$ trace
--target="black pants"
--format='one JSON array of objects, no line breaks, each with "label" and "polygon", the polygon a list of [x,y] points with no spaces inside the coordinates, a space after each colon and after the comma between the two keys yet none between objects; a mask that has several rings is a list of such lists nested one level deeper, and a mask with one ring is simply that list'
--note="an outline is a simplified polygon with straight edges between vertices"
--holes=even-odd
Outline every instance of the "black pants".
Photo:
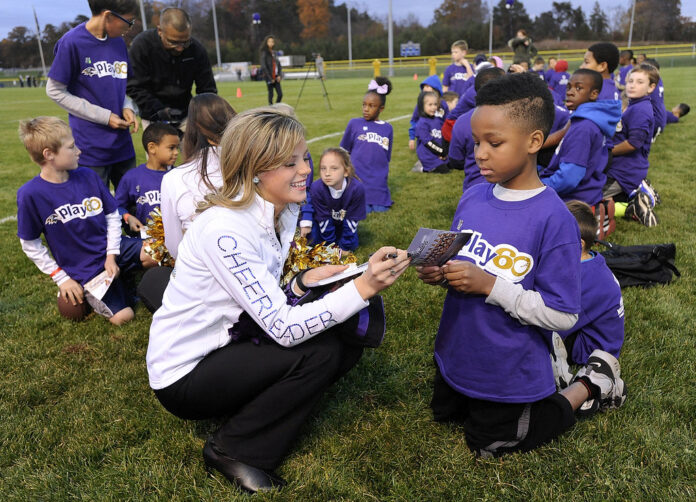
[{"label": "black pants", "polygon": [[280,82],[276,81],[271,82],[266,82],[267,86],[268,94],[268,101],[269,105],[273,103],[273,90],[275,89],[277,95],[276,104],[282,101],[283,94]]},{"label": "black pants", "polygon": [[149,268],[143,275],[140,282],[137,287],[137,293],[139,297],[148,310],[153,313],[161,307],[165,290],[169,282],[173,269],[169,267],[158,267]]},{"label": "black pants", "polygon": [[284,348],[264,338],[257,344],[250,340],[231,343],[209,354],[188,374],[170,386],[154,392],[162,404],[172,414],[185,419],[206,419],[223,416],[229,417],[214,434],[214,440],[230,457],[262,469],[273,469],[279,465],[324,391],[358,362],[363,348],[346,345],[337,336],[339,325],[294,348]]},{"label": "black pants", "polygon": [[115,191],[121,179],[127,171],[136,167],[136,160],[135,157],[129,159],[109,165],[101,166],[90,166],[88,167],[97,173],[108,188],[109,188],[109,182],[111,182]]},{"label": "black pants", "polygon": [[544,399],[531,403],[504,403],[481,400],[468,397],[452,389],[443,378],[436,364],[436,373],[434,381],[434,391],[431,403],[435,421],[463,423],[467,446],[479,457],[496,457],[517,451],[530,451],[554,439],[571,427],[576,421],[570,402],[557,392]]}]

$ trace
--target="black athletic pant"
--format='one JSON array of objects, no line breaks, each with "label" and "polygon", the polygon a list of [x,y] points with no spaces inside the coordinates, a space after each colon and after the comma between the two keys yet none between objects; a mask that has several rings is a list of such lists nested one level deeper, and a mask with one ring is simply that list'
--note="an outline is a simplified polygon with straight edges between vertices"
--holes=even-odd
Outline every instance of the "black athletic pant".
[{"label": "black athletic pant", "polygon": [[470,398],[452,389],[442,376],[436,362],[436,371],[433,396],[431,403],[435,421],[463,423],[467,446],[478,456],[487,457],[496,457],[517,451],[530,451],[554,439],[571,427],[576,421],[570,402],[559,393],[555,393],[544,399],[531,403],[502,403]]},{"label": "black athletic pant", "polygon": [[115,192],[121,179],[127,171],[136,167],[136,160],[134,156],[133,158],[118,162],[110,165],[100,166],[88,166],[97,173],[105,184],[108,189],[110,181],[113,186]]},{"label": "black athletic pant", "polygon": [[275,81],[273,82],[266,82],[267,86],[268,94],[268,101],[269,105],[273,103],[273,90],[275,89],[277,95],[276,104],[282,101],[283,94],[280,82]]},{"label": "black athletic pant", "polygon": [[264,338],[257,343],[250,340],[231,343],[209,354],[192,371],[170,386],[154,392],[162,404],[172,414],[185,419],[206,419],[223,416],[229,417],[214,434],[215,443],[230,457],[262,469],[273,469],[279,465],[324,391],[358,362],[363,348],[346,345],[337,337],[339,325],[293,348],[284,348],[272,341]]}]

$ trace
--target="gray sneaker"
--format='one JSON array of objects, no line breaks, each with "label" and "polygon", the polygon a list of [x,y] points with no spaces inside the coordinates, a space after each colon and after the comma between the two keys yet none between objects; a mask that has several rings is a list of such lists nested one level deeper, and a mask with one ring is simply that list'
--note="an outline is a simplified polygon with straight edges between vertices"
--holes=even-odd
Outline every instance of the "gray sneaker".
[{"label": "gray sneaker", "polygon": [[556,387],[559,390],[568,387],[573,377],[568,364],[568,358],[566,349],[563,340],[557,332],[552,332],[553,351],[550,355]]},{"label": "gray sneaker", "polygon": [[630,200],[626,209],[625,217],[631,219],[638,221],[647,227],[652,227],[657,226],[658,220],[651,204],[650,198],[645,192],[638,192],[633,199]]},{"label": "gray sneaker", "polygon": [[589,357],[587,365],[581,368],[575,376],[574,380],[584,376],[600,389],[599,410],[603,411],[607,409],[621,407],[625,401],[627,394],[625,383],[620,377],[620,366],[618,360],[613,356],[605,351],[595,350]]},{"label": "gray sneaker", "polygon": [[423,172],[423,168],[422,164],[420,160],[417,160],[412,169],[410,170],[413,172]]}]

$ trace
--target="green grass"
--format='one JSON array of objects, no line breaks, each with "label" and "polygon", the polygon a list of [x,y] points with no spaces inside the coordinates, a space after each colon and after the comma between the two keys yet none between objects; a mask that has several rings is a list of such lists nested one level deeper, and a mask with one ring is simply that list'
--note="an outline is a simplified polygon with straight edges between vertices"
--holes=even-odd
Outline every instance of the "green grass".
[{"label": "green grass", "polygon": [[[420,284],[411,270],[385,294],[389,328],[382,348],[367,351],[359,365],[324,397],[303,435],[279,471],[291,483],[281,493],[258,496],[257,500],[595,500],[694,500],[696,463],[696,369],[696,306],[694,299],[696,263],[694,158],[696,154],[696,118],[688,116],[679,124],[669,126],[652,149],[650,177],[662,196],[659,227],[650,229],[622,220],[611,240],[623,244],[676,242],[682,278],[668,287],[625,290],[626,341],[620,362],[630,395],[623,408],[580,423],[560,439],[531,453],[512,455],[499,460],[475,460],[467,449],[461,428],[434,424],[428,406],[431,395],[432,347],[443,300],[443,291]],[[3,500],[216,500],[245,499],[220,476],[206,477],[200,454],[204,439],[217,423],[178,420],[160,406],[148,386],[145,361],[150,314],[139,305],[136,320],[120,330],[94,314],[81,324],[59,318],[55,305],[55,286],[21,253],[14,220],[0,223],[0,492]],[[419,226],[448,228],[461,190],[461,172],[432,177],[410,172],[416,156],[407,149],[407,120],[395,121],[395,143],[390,180],[395,206],[389,213],[371,215],[360,226],[361,258],[385,243],[405,247]],[[0,89],[0,218],[15,214],[15,191],[37,172],[17,138],[17,121],[21,118],[64,113],[44,96],[43,89]],[[349,118],[358,116],[366,79],[327,80],[333,111],[327,110],[318,81],[307,81],[297,112],[311,138],[342,131]],[[682,101],[696,103],[692,85],[696,78],[696,66],[664,70],[668,107]],[[382,118],[411,114],[417,92],[416,81],[399,76]],[[266,103],[264,83],[242,83],[243,99],[235,98],[237,84],[223,84],[220,91],[238,111]],[[314,159],[341,139],[337,136],[309,144]],[[283,83],[287,103],[294,105],[302,82]],[[143,158],[139,133],[134,139],[140,162]]]}]

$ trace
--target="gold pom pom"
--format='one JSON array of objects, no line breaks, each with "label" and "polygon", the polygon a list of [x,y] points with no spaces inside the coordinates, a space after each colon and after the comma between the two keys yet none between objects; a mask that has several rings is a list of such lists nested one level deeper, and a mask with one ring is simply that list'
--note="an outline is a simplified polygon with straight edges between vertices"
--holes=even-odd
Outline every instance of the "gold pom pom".
[{"label": "gold pom pom", "polygon": [[333,243],[327,245],[325,242],[312,246],[308,245],[306,237],[300,237],[297,232],[291,244],[289,252],[283,271],[283,275],[281,279],[281,286],[288,284],[293,277],[301,271],[326,265],[341,265],[353,263],[357,263],[357,258],[353,253],[342,250]]},{"label": "gold pom pom", "polygon": [[146,230],[149,236],[144,242],[143,248],[147,254],[161,266],[173,267],[175,261],[166,248],[164,238],[164,231],[161,213],[159,207],[150,212],[149,217],[146,223]]}]

